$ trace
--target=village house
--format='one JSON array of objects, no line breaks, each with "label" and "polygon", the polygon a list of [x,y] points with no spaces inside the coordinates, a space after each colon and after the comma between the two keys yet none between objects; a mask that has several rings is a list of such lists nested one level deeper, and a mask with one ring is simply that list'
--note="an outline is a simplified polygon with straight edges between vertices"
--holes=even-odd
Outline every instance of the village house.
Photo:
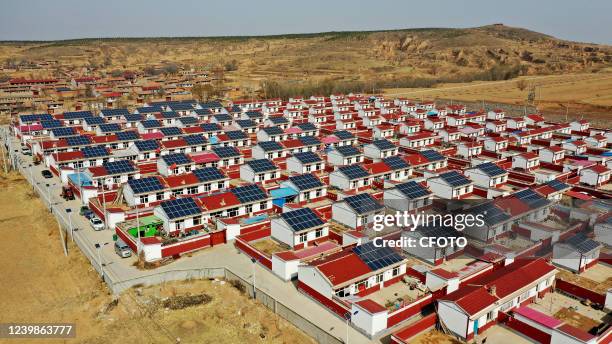
[{"label": "village house", "polygon": [[473,181],[475,185],[485,188],[494,188],[507,182],[509,173],[505,170],[501,168],[493,163],[488,162],[466,169],[464,173],[468,177]]},{"label": "village house", "polygon": [[373,178],[361,165],[353,164],[354,165],[341,166],[329,174],[329,184],[342,190],[347,190],[358,189],[371,184]]},{"label": "village house", "polygon": [[339,146],[337,147],[333,147],[327,154],[327,162],[332,165],[337,166],[341,166],[350,165],[358,163],[362,163],[364,160],[364,156],[362,152],[357,148],[353,146]]},{"label": "village house", "polygon": [[286,160],[287,170],[301,174],[319,171],[323,171],[325,168],[325,164],[323,160],[320,156],[313,152],[300,152],[294,154]]},{"label": "village house", "polygon": [[280,242],[285,244],[294,249],[299,249],[310,246],[314,243],[326,240],[329,234],[329,229],[327,223],[322,220],[311,208],[302,208],[282,213],[279,217],[273,218],[271,222],[271,236]]},{"label": "village house", "polygon": [[321,182],[321,180],[311,173],[307,173],[305,174],[291,176],[286,180],[281,182],[281,187],[287,187],[292,189],[297,192],[295,200],[297,202],[304,202],[319,199],[327,195],[327,186]]},{"label": "village house", "polygon": [[240,179],[244,180],[251,183],[264,183],[280,178],[281,173],[279,167],[274,164],[273,162],[268,159],[256,159],[248,161],[244,164],[241,165],[239,169],[240,173]]},{"label": "village house", "polygon": [[332,219],[342,224],[354,229],[363,228],[369,224],[373,223],[373,217],[384,212],[385,207],[376,199],[371,195],[367,193],[362,193],[354,196],[346,197],[332,205]]},{"label": "village house", "polygon": [[380,140],[375,140],[371,143],[364,146],[364,155],[373,159],[381,159],[386,157],[393,156],[398,154],[398,147],[391,142],[385,139],[378,139]]},{"label": "village house", "polygon": [[603,165],[598,164],[591,167],[583,169],[579,172],[580,178],[580,183],[595,187],[600,186],[609,182],[612,171]]},{"label": "village house", "polygon": [[456,171],[449,171],[438,175],[437,177],[430,178],[426,181],[429,188],[437,197],[449,199],[457,199],[462,198],[466,195],[472,193],[473,189],[473,182],[463,175]]}]

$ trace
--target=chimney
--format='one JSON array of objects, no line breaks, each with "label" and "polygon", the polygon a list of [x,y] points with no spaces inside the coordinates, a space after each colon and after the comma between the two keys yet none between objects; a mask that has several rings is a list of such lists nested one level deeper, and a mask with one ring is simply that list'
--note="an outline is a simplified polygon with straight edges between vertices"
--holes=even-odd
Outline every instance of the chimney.
[{"label": "chimney", "polygon": [[496,292],[496,287],[497,286],[493,285],[489,287],[488,288],[488,292],[493,296],[497,297]]}]

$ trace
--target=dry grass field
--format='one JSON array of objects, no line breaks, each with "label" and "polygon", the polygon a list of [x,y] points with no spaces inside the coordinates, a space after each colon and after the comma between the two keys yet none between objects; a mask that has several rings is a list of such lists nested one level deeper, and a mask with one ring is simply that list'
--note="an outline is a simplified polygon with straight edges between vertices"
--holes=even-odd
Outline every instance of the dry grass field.
[{"label": "dry grass field", "polygon": [[[60,245],[57,224],[19,174],[0,175],[0,232],[3,236],[0,246],[0,277],[2,288],[0,295],[0,322],[75,322],[77,337],[64,343],[176,343],[178,337],[182,343],[315,343],[310,338],[287,322],[273,314],[264,306],[249,299],[235,288],[222,281],[197,280],[129,290],[121,295],[116,303],[97,274],[76,247],[69,247],[69,256],[65,257]],[[184,296],[207,295],[206,301],[197,305],[183,308]],[[20,340],[19,343],[41,343],[41,340]]]}]

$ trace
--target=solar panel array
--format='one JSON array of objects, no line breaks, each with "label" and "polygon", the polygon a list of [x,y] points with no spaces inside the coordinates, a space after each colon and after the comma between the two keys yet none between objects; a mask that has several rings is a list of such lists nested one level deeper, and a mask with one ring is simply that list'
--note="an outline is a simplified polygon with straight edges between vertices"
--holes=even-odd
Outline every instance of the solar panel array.
[{"label": "solar panel array", "polygon": [[461,174],[455,171],[450,171],[440,174],[439,177],[441,178],[447,183],[453,187],[456,187],[470,184],[471,182],[468,178]]},{"label": "solar panel array", "polygon": [[368,177],[370,175],[362,166],[358,165],[349,165],[347,166],[341,166],[338,170],[345,175],[351,180]]},{"label": "solar panel array", "polygon": [[532,208],[538,208],[546,205],[550,203],[549,201],[541,196],[531,189],[526,189],[521,191],[514,194],[515,197],[523,202]]},{"label": "solar panel array", "polygon": [[115,134],[120,141],[128,141],[137,140],[140,138],[138,133],[135,131],[120,131]]},{"label": "solar panel array", "polygon": [[134,193],[135,194],[139,194],[152,192],[161,190],[165,189],[157,177],[145,177],[147,178],[134,179],[128,180],[128,184]]},{"label": "solar panel array", "polygon": [[123,118],[124,118],[126,122],[138,122],[143,120],[144,116],[140,114],[127,114],[129,115],[124,115]]},{"label": "solar panel array", "polygon": [[105,109],[101,110],[101,113],[102,115],[107,117],[112,116],[124,116],[129,115],[129,111],[127,109],[123,108],[120,108],[116,109]]},{"label": "solar panel array", "polygon": [[281,218],[286,221],[291,228],[294,232],[298,232],[309,229],[321,226],[324,224],[320,217],[316,215],[312,209],[308,208],[301,208],[293,211],[285,212],[281,214]]},{"label": "solar panel array", "polygon": [[185,117],[180,117],[178,120],[184,125],[194,125],[198,123],[198,118],[190,116],[183,116]]},{"label": "solar panel array", "polygon": [[263,150],[267,152],[283,150],[283,146],[279,143],[275,141],[265,141],[263,142],[259,142],[258,144]]},{"label": "solar panel array", "polygon": [[423,237],[432,237],[436,238],[443,237],[462,237],[461,233],[457,231],[454,227],[450,226],[446,226],[438,224],[428,223],[430,224],[418,226],[414,231],[419,233]]},{"label": "solar panel array", "polygon": [[109,162],[105,162],[104,161],[103,166],[106,170],[108,174],[120,174],[132,172],[136,171],[135,167],[132,165],[131,161],[127,160],[117,160],[115,161]]},{"label": "solar panel array", "polygon": [[315,163],[321,162],[322,161],[321,157],[313,152],[298,152],[293,154],[294,157],[304,164]]},{"label": "solar panel array", "polygon": [[193,110],[193,106],[191,104],[185,103],[174,103],[176,104],[171,104],[170,107],[173,111],[184,111]]},{"label": "solar panel array", "polygon": [[102,117],[97,116],[95,117],[88,117],[84,119],[85,123],[88,125],[100,125],[105,123],[104,118]]},{"label": "solar panel array", "polygon": [[207,141],[202,135],[194,134],[195,135],[190,135],[184,136],[182,137],[185,142],[189,145],[191,146],[200,145],[204,145],[208,142]]},{"label": "solar panel array", "polygon": [[289,122],[288,119],[282,116],[274,116],[267,118],[275,125],[286,124]]},{"label": "solar panel array", "polygon": [[426,158],[429,162],[444,160],[444,156],[442,155],[438,152],[434,150],[425,150],[420,152],[420,154]]},{"label": "solar panel array", "polygon": [[493,226],[506,221],[510,219],[510,215],[505,213],[492,202],[488,202],[469,208],[467,212],[475,215],[482,214],[484,217],[484,222],[489,226]]},{"label": "solar panel array", "polygon": [[182,130],[180,128],[176,127],[163,127],[159,130],[166,136],[179,136],[183,134]]},{"label": "solar panel array", "polygon": [[251,167],[255,173],[259,173],[277,170],[279,168],[268,159],[256,159],[247,162],[247,165]]},{"label": "solar panel array", "polygon": [[414,199],[426,196],[432,194],[429,190],[420,184],[414,181],[408,181],[410,182],[403,183],[396,185],[396,189],[400,191],[402,194],[411,199]]},{"label": "solar panel array", "polygon": [[570,186],[560,181],[555,179],[547,183],[547,185],[551,187],[557,191],[565,190],[566,189]]},{"label": "solar panel array", "polygon": [[160,205],[164,211],[170,219],[174,219],[201,214],[202,210],[196,203],[193,198],[180,198],[161,202]]},{"label": "solar panel array", "polygon": [[214,167],[206,167],[198,169],[197,169],[193,171],[193,174],[197,177],[200,182],[204,182],[209,181],[225,179],[225,176],[221,171]]},{"label": "solar panel array", "polygon": [[344,130],[339,130],[341,131],[336,131],[332,134],[341,140],[346,140],[355,138],[354,137],[354,135],[348,131]]},{"label": "solar panel array", "polygon": [[150,119],[148,120],[144,120],[140,122],[143,127],[149,129],[153,128],[157,128],[162,127],[162,126],[161,122],[155,119]]},{"label": "solar panel array", "polygon": [[271,135],[281,135],[283,134],[283,130],[279,127],[275,126],[273,126],[269,127],[263,128],[263,130],[266,134]]},{"label": "solar panel array", "polygon": [[395,170],[406,169],[410,167],[410,166],[405,160],[398,156],[392,156],[390,157],[384,158],[382,159],[384,163],[392,169]]},{"label": "solar panel array", "polygon": [[41,121],[42,128],[45,129],[49,129],[56,128],[64,126],[63,125],[62,121],[54,119],[50,120],[47,120]]},{"label": "solar panel array", "polygon": [[168,166],[175,164],[178,165],[186,165],[192,163],[192,161],[186,154],[182,153],[171,153],[173,154],[164,155],[161,157]]},{"label": "solar panel array", "polygon": [[501,168],[497,165],[491,162],[481,164],[476,166],[479,168],[479,169],[490,177],[494,177],[506,174],[507,172]]},{"label": "solar panel array", "polygon": [[238,198],[241,203],[246,203],[260,201],[264,200],[268,198],[267,194],[259,187],[255,184],[251,184],[249,185],[232,188],[231,192]]},{"label": "solar panel array", "polygon": [[261,112],[257,111],[247,111],[245,114],[251,119],[263,118],[263,114]]},{"label": "solar panel array", "polygon": [[254,121],[250,120],[246,119],[248,120],[236,120],[236,123],[242,128],[252,128],[257,127],[257,125]]},{"label": "solar panel array", "polygon": [[103,124],[99,126],[100,130],[105,133],[114,132],[118,132],[122,130],[120,124],[116,123],[110,123],[106,124]]},{"label": "solar panel array", "polygon": [[349,157],[354,156],[362,154],[361,153],[358,148],[357,148],[353,146],[349,146],[345,145],[346,146],[341,146],[335,147],[335,150],[339,152],[343,157]]},{"label": "solar panel array", "polygon": [[200,125],[200,127],[206,132],[210,132],[221,131],[221,126],[217,123],[205,123]]},{"label": "solar panel array", "polygon": [[214,119],[218,122],[227,122],[232,120],[232,116],[228,114],[216,114],[218,115],[214,115]]},{"label": "solar panel array", "polygon": [[297,127],[301,129],[303,131],[316,131],[317,129],[317,128],[314,124],[309,122],[307,122],[303,123],[297,124]]},{"label": "solar panel array", "polygon": [[211,113],[213,112],[209,109],[207,108],[203,109],[195,109],[195,111],[196,115],[201,116],[205,116],[213,114]]},{"label": "solar panel array", "polygon": [[248,139],[248,136],[244,131],[240,130],[236,130],[232,131],[226,131],[225,133],[231,141],[232,140],[243,140]]},{"label": "solar panel array", "polygon": [[180,116],[177,112],[171,111],[165,111],[161,113],[161,117],[165,119],[172,119],[179,118]]},{"label": "solar panel array", "polygon": [[134,143],[136,147],[137,147],[139,151],[144,152],[152,151],[156,150],[160,147],[158,142],[155,140],[150,139],[152,140],[147,140],[135,141]]},{"label": "solar panel array", "polygon": [[226,146],[228,147],[213,147],[212,149],[215,154],[221,158],[226,158],[237,157],[241,155],[239,151],[236,147],[230,146]]},{"label": "solar panel array", "polygon": [[53,116],[50,114],[45,114],[47,113],[43,114],[32,114],[20,115],[19,117],[21,121],[22,122],[26,123],[31,122],[35,122],[53,120]]},{"label": "solar panel array", "polygon": [[86,147],[82,148],[83,155],[87,158],[91,158],[102,157],[110,155],[109,151],[106,147],[102,146],[94,146],[92,147]]},{"label": "solar panel array", "polygon": [[94,116],[92,112],[88,110],[83,110],[85,111],[80,111],[66,112],[63,114],[63,118],[66,119],[81,119]]},{"label": "solar panel array", "polygon": [[317,188],[323,187],[324,185],[318,178],[311,174],[304,174],[300,175],[292,176],[288,178],[293,184],[301,190],[309,190]]},{"label": "solar panel array", "polygon": [[566,240],[566,243],[570,245],[582,253],[587,253],[601,246],[601,244],[587,237],[584,234],[580,233]]},{"label": "solar panel array", "polygon": [[365,194],[360,194],[344,198],[343,200],[347,202],[347,203],[353,210],[359,214],[364,214],[380,210],[385,207],[377,201],[374,197],[367,193],[363,193]]},{"label": "solar panel array", "polygon": [[397,147],[391,142],[385,139],[381,139],[379,140],[375,140],[371,143],[375,146],[380,150],[386,151],[387,150],[396,149]]},{"label": "solar panel array", "polygon": [[160,107],[156,106],[151,106],[147,107],[141,107],[137,108],[138,113],[143,114],[150,114],[160,112],[162,111]]},{"label": "solar panel array", "polygon": [[72,147],[75,146],[82,146],[91,144],[92,142],[91,138],[89,136],[79,135],[77,136],[70,136],[65,138],[67,145]]},{"label": "solar panel array", "polygon": [[69,136],[76,135],[76,129],[73,127],[58,127],[60,128],[55,128],[51,129],[52,134],[56,137],[64,137]]},{"label": "solar panel array", "polygon": [[307,146],[320,145],[321,143],[321,141],[315,137],[313,136],[301,136],[297,138],[299,139],[298,140],[302,142],[303,145]]},{"label": "solar panel array", "polygon": [[376,247],[372,241],[353,248],[353,252],[358,255],[361,260],[371,269],[374,271],[379,270],[397,263],[403,261],[403,257],[399,255],[396,251],[388,247]]}]

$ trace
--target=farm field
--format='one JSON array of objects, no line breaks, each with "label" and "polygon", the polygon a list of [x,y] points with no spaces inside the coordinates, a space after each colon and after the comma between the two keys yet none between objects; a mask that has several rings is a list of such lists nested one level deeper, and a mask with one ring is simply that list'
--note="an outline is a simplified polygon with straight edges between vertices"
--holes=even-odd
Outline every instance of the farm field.
[{"label": "farm field", "polygon": [[312,343],[311,339],[284,320],[274,315],[264,306],[249,299],[225,281],[209,280],[186,281],[130,290],[123,294],[115,301],[87,260],[75,247],[69,247],[69,256],[65,257],[59,243],[57,224],[19,174],[0,175],[0,230],[4,237],[0,246],[0,259],[11,264],[1,264],[0,277],[5,288],[0,296],[0,322],[76,322],[77,339],[66,341],[72,343],[109,343],[118,341],[136,343],[176,343],[179,337],[181,343],[237,343],[241,342],[276,343]]}]

